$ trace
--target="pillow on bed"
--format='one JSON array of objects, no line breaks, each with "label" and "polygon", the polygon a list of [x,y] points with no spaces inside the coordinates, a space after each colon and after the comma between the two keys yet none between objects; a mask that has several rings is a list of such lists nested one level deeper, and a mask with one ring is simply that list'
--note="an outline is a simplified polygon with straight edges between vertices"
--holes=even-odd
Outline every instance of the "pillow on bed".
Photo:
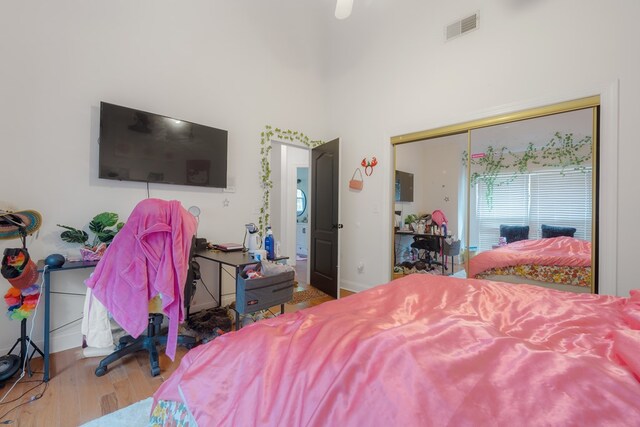
[{"label": "pillow on bed", "polygon": [[548,226],[543,224],[541,227],[542,234],[542,238],[550,238],[562,236],[574,237],[575,231],[576,233],[576,228],[570,227],[566,227]]},{"label": "pillow on bed", "polygon": [[505,237],[508,244],[516,241],[525,240],[529,239],[529,226],[520,226],[500,225],[500,237]]}]

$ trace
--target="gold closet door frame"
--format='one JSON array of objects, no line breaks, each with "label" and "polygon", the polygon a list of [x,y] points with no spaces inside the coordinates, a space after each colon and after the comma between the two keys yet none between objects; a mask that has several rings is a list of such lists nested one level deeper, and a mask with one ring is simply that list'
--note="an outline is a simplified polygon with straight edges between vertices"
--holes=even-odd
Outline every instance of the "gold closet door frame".
[{"label": "gold closet door frame", "polygon": [[[600,96],[598,95],[514,112],[416,132],[391,137],[391,144],[393,145],[394,165],[393,173],[395,183],[395,174],[397,154],[396,150],[398,145],[466,133],[467,137],[467,152],[471,153],[471,131],[492,126],[504,124],[573,111],[591,108],[593,112],[592,151],[592,272],[591,293],[595,293],[597,289],[598,266],[597,235],[598,200],[597,196],[598,178],[598,162],[599,124]],[[466,253],[468,253],[468,244],[470,237],[470,183],[467,178],[466,187],[465,242]],[[395,246],[395,238],[392,238],[391,274],[389,278],[393,278]],[[394,209],[395,197],[392,197],[391,204],[392,232],[395,218]],[[465,259],[465,271],[469,270],[468,255]],[[467,177],[470,177],[470,162],[467,162]]]}]

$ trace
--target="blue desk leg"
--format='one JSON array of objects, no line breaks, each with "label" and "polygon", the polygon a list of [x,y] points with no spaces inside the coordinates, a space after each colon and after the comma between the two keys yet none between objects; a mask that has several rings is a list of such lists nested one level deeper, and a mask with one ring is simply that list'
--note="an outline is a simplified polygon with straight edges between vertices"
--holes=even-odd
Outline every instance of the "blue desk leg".
[{"label": "blue desk leg", "polygon": [[50,377],[49,367],[50,357],[49,359],[50,351],[50,345],[49,341],[50,335],[50,273],[47,268],[43,273],[44,274],[45,298],[44,328],[44,370],[43,381],[48,382]]}]

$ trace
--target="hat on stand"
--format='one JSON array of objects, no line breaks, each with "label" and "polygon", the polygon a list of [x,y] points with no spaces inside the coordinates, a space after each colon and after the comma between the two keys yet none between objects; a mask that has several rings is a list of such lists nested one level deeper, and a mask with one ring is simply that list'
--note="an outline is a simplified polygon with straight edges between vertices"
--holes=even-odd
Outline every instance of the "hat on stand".
[{"label": "hat on stand", "polygon": [[32,285],[37,281],[38,275],[36,264],[32,261],[26,248],[26,236],[35,233],[40,227],[42,223],[42,217],[40,213],[34,210],[12,211],[7,210],[0,207],[0,239],[3,240],[7,239],[20,238],[23,244],[21,249],[6,248],[3,255],[1,270],[2,277],[8,280],[11,285],[18,289],[24,289]]},{"label": "hat on stand", "polygon": [[10,248],[4,250],[4,255],[2,260],[1,273],[4,278],[8,280],[13,287],[19,289],[25,289],[36,283],[38,278],[37,266],[30,258],[28,251],[25,249],[8,249]]},{"label": "hat on stand", "polygon": [[13,212],[0,208],[0,240],[19,238],[24,235],[29,235],[35,233],[40,227],[42,223],[42,217],[40,213],[34,210],[26,210]]}]

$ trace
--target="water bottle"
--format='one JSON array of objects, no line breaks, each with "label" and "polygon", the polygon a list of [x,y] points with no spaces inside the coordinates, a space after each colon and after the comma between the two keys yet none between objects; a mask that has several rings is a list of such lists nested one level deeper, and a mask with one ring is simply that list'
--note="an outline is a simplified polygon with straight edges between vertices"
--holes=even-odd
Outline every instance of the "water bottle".
[{"label": "water bottle", "polygon": [[267,227],[267,233],[266,235],[264,245],[265,243],[265,249],[267,253],[267,258],[268,260],[272,260],[275,258],[274,253],[275,249],[273,233],[272,232],[271,227]]}]

